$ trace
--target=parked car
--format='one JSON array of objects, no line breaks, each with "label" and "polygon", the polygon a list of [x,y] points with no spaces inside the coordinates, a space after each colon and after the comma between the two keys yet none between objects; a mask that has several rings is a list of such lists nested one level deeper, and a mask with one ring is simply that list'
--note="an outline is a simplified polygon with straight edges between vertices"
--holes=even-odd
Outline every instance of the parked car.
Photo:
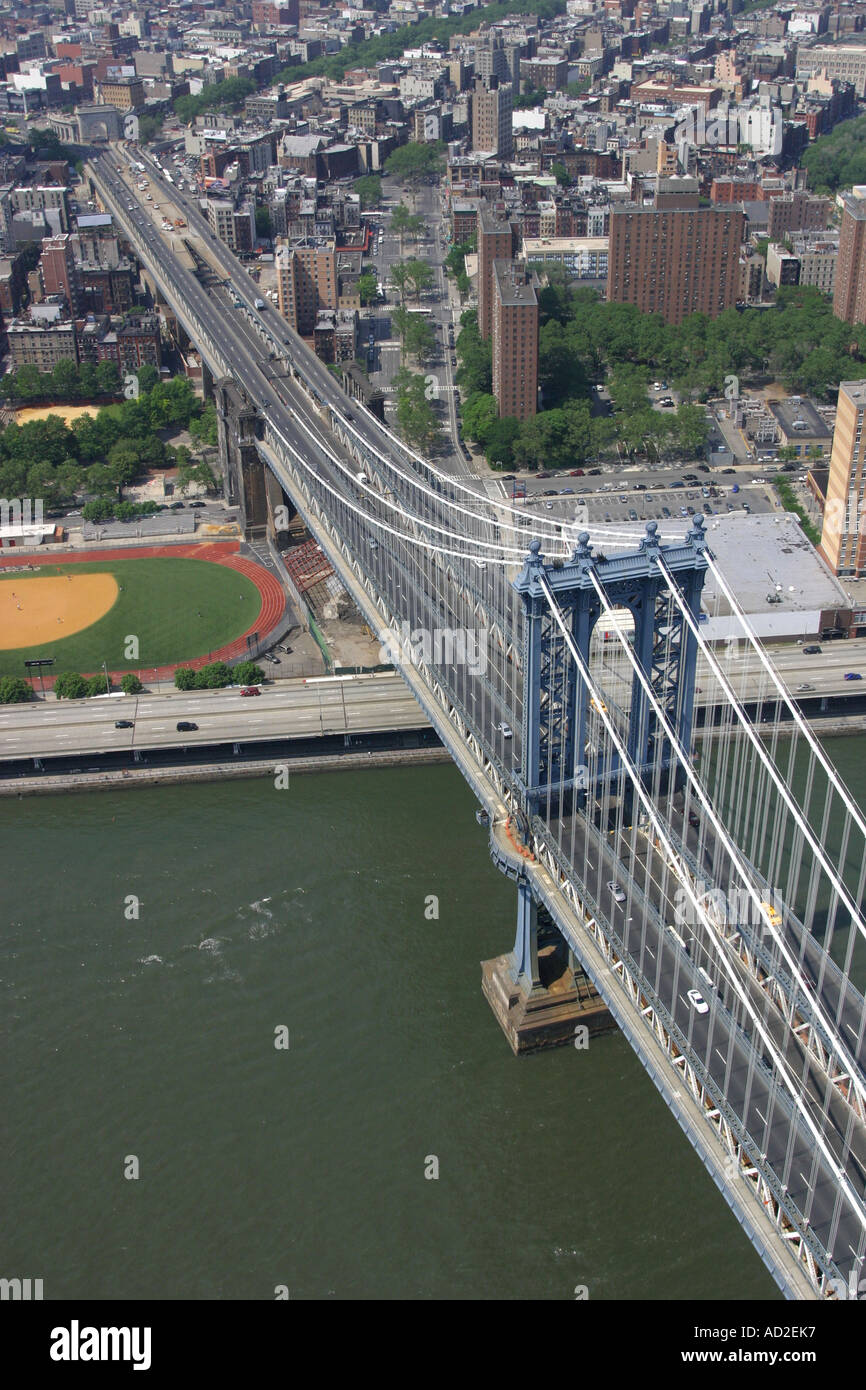
[{"label": "parked car", "polygon": [[197,501],[193,501],[188,504],[190,508],[204,508],[206,505],[204,501],[198,500]]}]

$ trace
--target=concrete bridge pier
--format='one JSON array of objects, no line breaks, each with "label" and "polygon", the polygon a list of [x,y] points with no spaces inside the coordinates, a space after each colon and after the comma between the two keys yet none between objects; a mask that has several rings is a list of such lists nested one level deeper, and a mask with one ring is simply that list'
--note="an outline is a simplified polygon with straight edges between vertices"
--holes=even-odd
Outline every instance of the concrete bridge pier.
[{"label": "concrete bridge pier", "polygon": [[506,849],[501,851],[496,833],[492,839],[493,858],[501,869],[516,880],[518,895],[516,936],[513,951],[482,963],[482,990],[516,1056],[570,1043],[580,1048],[593,1035],[612,1030],[616,1026],[588,976],[583,972],[546,909],[535,898],[528,878]]},{"label": "concrete bridge pier", "polygon": [[264,533],[268,520],[268,498],[265,466],[255,445],[261,428],[257,412],[241,389],[228,377],[214,382],[213,389],[217,417],[219,460],[224,495],[229,503],[240,507],[240,521],[245,535]]}]

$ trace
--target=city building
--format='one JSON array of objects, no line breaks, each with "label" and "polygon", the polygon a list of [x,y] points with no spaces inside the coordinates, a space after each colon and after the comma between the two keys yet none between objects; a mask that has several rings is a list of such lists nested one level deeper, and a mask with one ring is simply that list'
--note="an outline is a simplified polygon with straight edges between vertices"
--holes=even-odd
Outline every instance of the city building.
[{"label": "city building", "polygon": [[610,302],[633,303],[646,313],[660,313],[669,323],[678,324],[691,313],[702,312],[713,318],[736,304],[740,286],[739,256],[744,234],[744,212],[729,205],[699,207],[696,194],[692,206],[656,208],[629,202],[611,207],[607,297]]},{"label": "city building", "polygon": [[839,235],[839,248],[835,280],[833,310],[835,317],[853,323],[866,323],[866,185],[858,185],[842,196],[842,216]]},{"label": "city building", "polygon": [[861,576],[866,568],[866,512],[864,508],[864,488],[866,484],[866,442],[863,429],[866,412],[866,380],[840,382],[835,426],[826,495],[820,552],[836,574]]},{"label": "city building", "polygon": [[493,267],[496,260],[510,260],[514,253],[514,229],[510,221],[491,207],[486,201],[478,206],[477,220],[478,288],[478,324],[481,337],[485,339],[491,337],[492,327],[493,277]]},{"label": "city building", "polygon": [[75,261],[72,237],[66,233],[62,235],[43,239],[40,261],[43,291],[47,295],[62,295],[65,299],[68,310],[74,315],[78,307],[78,292],[75,269]]},{"label": "city building", "polygon": [[538,283],[534,273],[523,264],[509,260],[496,260],[493,265],[492,336],[493,393],[497,401],[499,416],[524,420],[536,414],[538,386],[538,304],[536,289]]},{"label": "city building", "polygon": [[513,101],[511,85],[491,76],[488,80],[476,79],[472,97],[472,150],[488,152],[499,158],[510,159],[513,151],[512,119]]},{"label": "city building", "polygon": [[105,77],[98,84],[100,102],[113,107],[120,111],[140,110],[145,104],[145,92],[143,80],[136,76],[122,77]]},{"label": "city building", "polygon": [[337,303],[336,243],[334,239],[310,238],[294,243],[291,249],[281,248],[278,257],[278,306],[280,312],[301,336],[312,337],[322,309],[336,310]]}]

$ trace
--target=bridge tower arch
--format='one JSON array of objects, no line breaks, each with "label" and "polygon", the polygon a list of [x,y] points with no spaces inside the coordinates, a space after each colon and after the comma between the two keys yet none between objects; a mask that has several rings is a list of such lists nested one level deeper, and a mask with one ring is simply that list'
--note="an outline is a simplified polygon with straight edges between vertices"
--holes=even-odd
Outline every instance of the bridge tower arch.
[{"label": "bridge tower arch", "polygon": [[[671,602],[667,576],[657,562],[663,558],[695,622],[699,621],[700,597],[708,562],[703,519],[698,516],[682,544],[662,546],[652,521],[634,551],[609,558],[592,547],[588,532],[581,532],[570,560],[545,563],[539,541],[534,541],[514,587],[524,604],[522,767],[514,780],[520,807],[513,818],[514,840],[528,844],[533,818],[591,812],[603,783],[620,782],[622,770],[616,749],[608,747],[591,771],[584,763],[593,697],[552,612],[547,591],[551,593],[571,639],[592,678],[599,684],[599,641],[592,638],[611,622],[596,583],[612,608],[628,611],[634,622],[633,652],[641,671],[681,744],[691,747],[698,643],[675,604]],[[550,945],[558,930],[534,896],[519,859],[502,847],[493,854],[499,868],[517,881],[518,905],[515,941],[511,954],[483,964],[484,991],[516,1052],[570,1040],[574,1020],[586,1021],[591,1032],[610,1025],[598,996],[562,940]],[[649,788],[661,768],[663,775],[681,776],[677,758],[636,672],[631,673],[630,699],[621,721],[622,743],[643,784]],[[624,779],[629,805],[633,793],[628,779]],[[547,952],[547,979],[540,954]]]}]

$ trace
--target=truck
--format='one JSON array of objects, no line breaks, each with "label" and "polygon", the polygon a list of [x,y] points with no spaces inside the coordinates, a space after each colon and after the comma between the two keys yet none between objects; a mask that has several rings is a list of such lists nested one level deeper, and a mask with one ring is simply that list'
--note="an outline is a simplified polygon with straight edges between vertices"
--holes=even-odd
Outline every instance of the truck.
[{"label": "truck", "polygon": [[180,218],[175,218],[174,223],[175,227],[182,228],[186,227],[186,222]]}]

